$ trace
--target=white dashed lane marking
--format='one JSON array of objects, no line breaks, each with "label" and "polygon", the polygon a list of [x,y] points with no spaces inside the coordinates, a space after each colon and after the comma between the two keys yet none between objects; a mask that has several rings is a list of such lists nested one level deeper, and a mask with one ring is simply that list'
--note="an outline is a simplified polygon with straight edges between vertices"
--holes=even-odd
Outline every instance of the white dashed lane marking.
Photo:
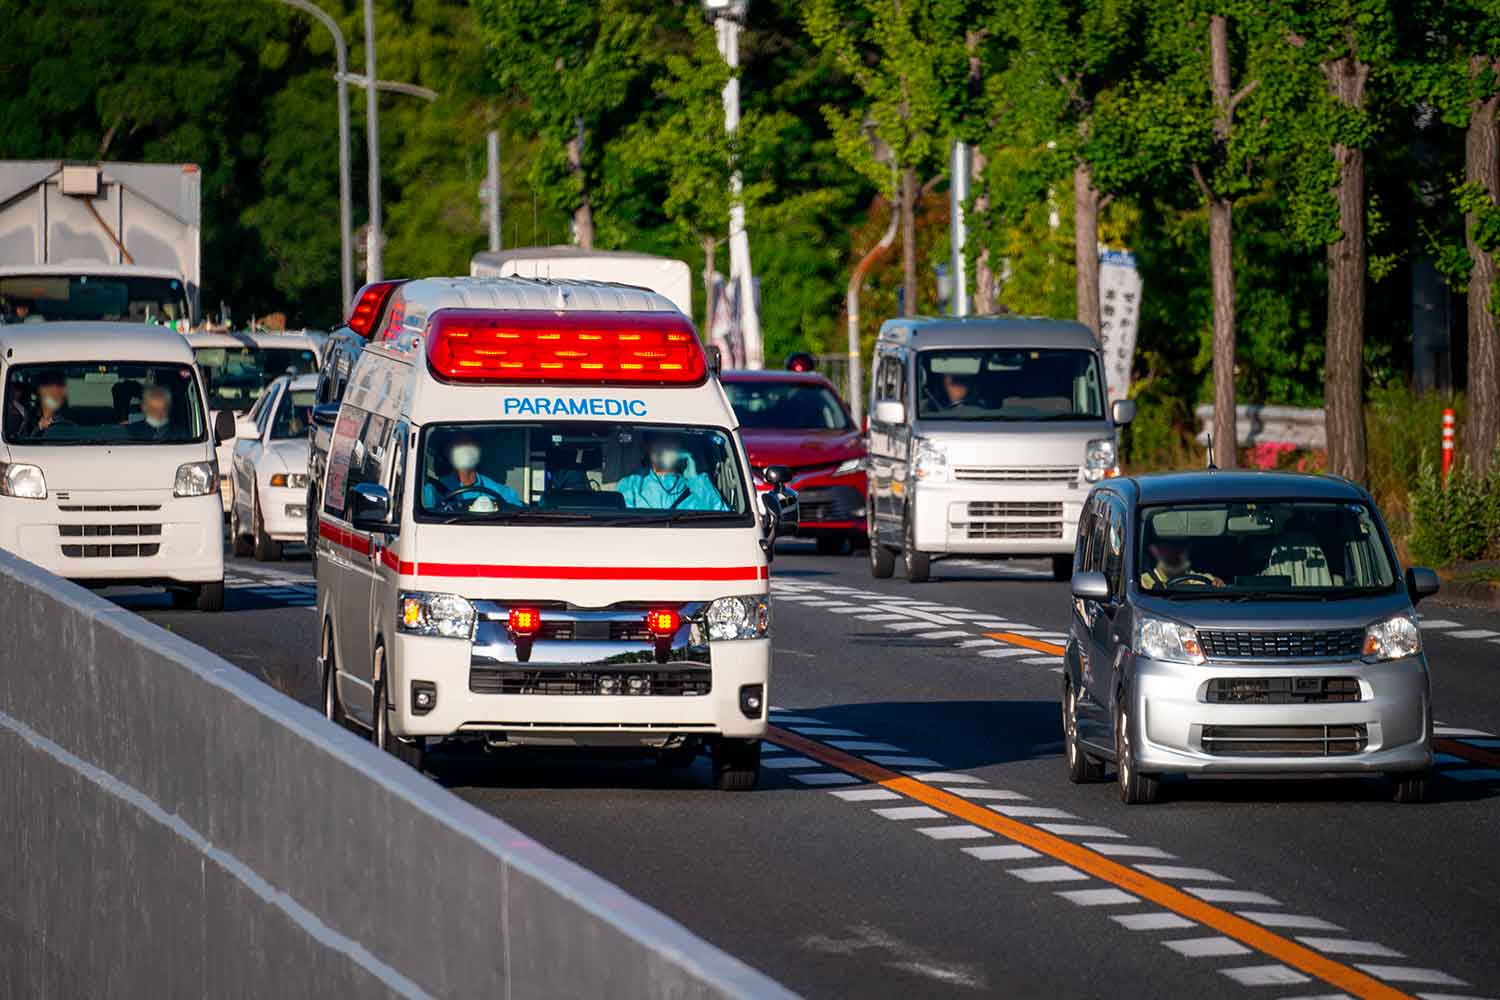
[{"label": "white dashed lane marking", "polygon": [[1074,868],[1064,865],[1048,865],[1046,866],[1007,869],[1007,873],[1032,883],[1042,883],[1086,880],[1088,876]]},{"label": "white dashed lane marking", "polygon": [[985,839],[993,836],[990,832],[978,827],[967,824],[957,824],[934,827],[918,827],[918,832],[936,840],[977,839]]},{"label": "white dashed lane marking", "polygon": [[1251,986],[1290,985],[1310,982],[1308,977],[1284,965],[1274,964],[1219,970],[1225,975],[1242,985]]},{"label": "white dashed lane marking", "polygon": [[1172,930],[1196,927],[1194,922],[1176,914],[1164,912],[1136,913],[1110,916],[1112,920],[1130,930],[1137,931]]},{"label": "white dashed lane marking", "polygon": [[1011,844],[996,844],[982,846],[962,848],[963,852],[977,859],[988,861],[1004,861],[1027,860],[1042,857],[1037,852],[1021,845]]},{"label": "white dashed lane marking", "polygon": [[1139,902],[1138,898],[1116,888],[1059,891],[1057,895],[1079,906],[1098,906],[1132,904]]},{"label": "white dashed lane marking", "polygon": [[871,810],[876,815],[891,820],[934,819],[941,819],[944,814],[927,806],[902,806],[900,807],[878,808]]},{"label": "white dashed lane marking", "polygon": [[1219,936],[1212,936],[1160,942],[1166,947],[1186,957],[1194,958],[1235,956],[1250,954],[1250,949],[1227,937]]}]

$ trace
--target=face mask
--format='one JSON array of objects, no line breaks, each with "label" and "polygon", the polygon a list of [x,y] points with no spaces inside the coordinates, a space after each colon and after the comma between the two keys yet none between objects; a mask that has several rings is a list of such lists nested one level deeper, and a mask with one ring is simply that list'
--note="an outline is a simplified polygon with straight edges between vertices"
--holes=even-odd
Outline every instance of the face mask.
[{"label": "face mask", "polygon": [[472,470],[477,466],[480,456],[480,448],[476,445],[457,445],[450,451],[450,459],[455,469],[462,471]]},{"label": "face mask", "polygon": [[165,417],[159,417],[147,415],[144,419],[149,426],[154,429],[160,429],[166,426],[169,422],[169,418]]},{"label": "face mask", "polygon": [[40,404],[43,411],[49,414],[56,412],[61,406],[61,398],[49,394],[40,396]]},{"label": "face mask", "polygon": [[1169,562],[1165,557],[1160,560],[1159,564],[1163,571],[1169,573],[1177,573],[1187,568],[1188,564],[1185,554],[1178,554],[1175,562]]},{"label": "face mask", "polygon": [[653,451],[653,463],[655,468],[675,471],[681,456],[678,449],[671,447],[664,447]]}]

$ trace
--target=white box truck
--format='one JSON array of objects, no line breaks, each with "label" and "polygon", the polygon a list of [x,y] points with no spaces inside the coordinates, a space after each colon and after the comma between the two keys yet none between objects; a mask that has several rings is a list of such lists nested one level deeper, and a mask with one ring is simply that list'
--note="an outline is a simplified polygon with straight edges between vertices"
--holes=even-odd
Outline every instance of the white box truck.
[{"label": "white box truck", "polygon": [[601,281],[642,287],[664,296],[684,315],[692,317],[692,275],[687,263],[680,260],[629,251],[587,251],[575,246],[530,247],[479,253],[472,258],[470,275],[476,277],[518,277]]},{"label": "white box truck", "polygon": [[56,161],[0,161],[0,323],[100,320],[155,323],[185,330],[198,320],[201,273],[201,176],[196,164],[70,163]]}]

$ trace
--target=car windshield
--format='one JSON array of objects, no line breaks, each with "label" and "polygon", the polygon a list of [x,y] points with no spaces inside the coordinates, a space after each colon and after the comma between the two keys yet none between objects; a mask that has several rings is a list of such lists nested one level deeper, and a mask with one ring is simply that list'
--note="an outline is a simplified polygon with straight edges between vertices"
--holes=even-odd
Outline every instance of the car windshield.
[{"label": "car windshield", "polygon": [[1338,592],[1382,592],[1394,587],[1396,572],[1373,511],[1361,502],[1258,501],[1144,507],[1141,512],[1139,565],[1141,589],[1170,597],[1203,596],[1318,596]]},{"label": "car windshield", "polygon": [[916,388],[919,400],[918,416],[924,420],[992,420],[996,421],[1097,420],[1103,417],[1104,394],[1095,353],[1085,350],[1051,349],[979,349],[923,350],[917,355]]},{"label": "car windshield", "polygon": [[743,429],[845,430],[850,426],[849,419],[837,395],[825,386],[800,382],[756,381],[742,382],[725,381],[723,386]]},{"label": "car windshield", "polygon": [[419,488],[415,499],[419,517],[450,522],[495,522],[533,520],[622,525],[660,523],[748,524],[749,504],[732,436],[715,428],[610,422],[555,421],[530,423],[501,422],[433,425],[423,431],[416,467]]},{"label": "car windshield", "polygon": [[305,436],[310,425],[312,409],[315,403],[316,392],[315,388],[298,389],[288,389],[282,393],[271,432],[272,440],[299,438]]},{"label": "car windshield", "polygon": [[174,278],[100,275],[15,275],[0,278],[0,317],[6,323],[29,323],[45,321],[121,321],[171,325],[188,318],[188,306],[182,282]]},{"label": "car windshield", "polygon": [[11,366],[5,382],[4,439],[14,445],[124,445],[177,444],[204,441],[206,432],[203,408],[193,367],[182,363],[97,362]]},{"label": "car windshield", "polygon": [[269,348],[247,344],[233,347],[201,347],[194,350],[195,358],[203,374],[207,390],[209,407],[214,410],[230,410],[240,414],[247,412],[267,386],[277,378],[287,374],[308,374],[316,372],[318,363],[316,354],[312,349],[287,347]]}]

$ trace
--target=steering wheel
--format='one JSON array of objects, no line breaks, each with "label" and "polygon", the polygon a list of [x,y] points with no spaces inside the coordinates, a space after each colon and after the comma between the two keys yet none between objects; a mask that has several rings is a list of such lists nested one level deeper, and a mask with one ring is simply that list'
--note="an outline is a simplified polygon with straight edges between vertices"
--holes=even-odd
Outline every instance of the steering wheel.
[{"label": "steering wheel", "polygon": [[1193,571],[1189,571],[1179,576],[1173,577],[1166,582],[1166,587],[1171,588],[1183,583],[1213,587],[1221,586],[1221,583],[1211,576],[1207,574]]},{"label": "steering wheel", "polygon": [[500,493],[476,482],[474,485],[462,486],[444,495],[439,502],[446,504],[465,494],[474,493],[488,496],[501,505],[508,506],[517,506],[511,502],[505,499]]}]

